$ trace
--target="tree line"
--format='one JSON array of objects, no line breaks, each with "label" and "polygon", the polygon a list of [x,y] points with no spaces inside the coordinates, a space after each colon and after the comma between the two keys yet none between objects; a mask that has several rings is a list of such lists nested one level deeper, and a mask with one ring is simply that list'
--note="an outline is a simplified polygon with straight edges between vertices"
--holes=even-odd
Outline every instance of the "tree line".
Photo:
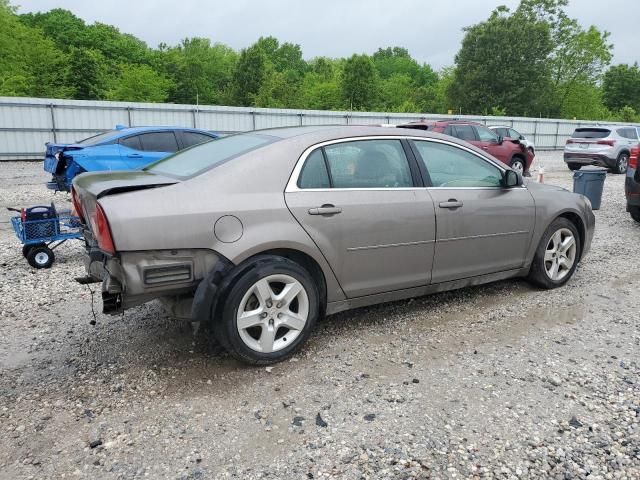
[{"label": "tree line", "polygon": [[453,65],[437,71],[411,57],[407,49],[397,46],[378,49],[373,55],[355,54],[347,58],[318,57],[306,61],[300,46],[271,37],[262,37],[249,47],[238,51],[205,38],[187,38],[172,46],[163,43],[153,49],[134,36],[99,22],[88,24],[68,10],[54,9],[47,12],[18,14],[8,0],[0,0],[0,95],[82,99],[316,109],[401,112],[447,113],[574,118],[596,120],[640,121],[640,69],[637,65],[611,65],[613,47],[609,42],[609,34],[593,26],[585,28],[565,13],[568,0],[522,0],[515,10],[499,7],[484,21],[466,28],[462,43]]}]

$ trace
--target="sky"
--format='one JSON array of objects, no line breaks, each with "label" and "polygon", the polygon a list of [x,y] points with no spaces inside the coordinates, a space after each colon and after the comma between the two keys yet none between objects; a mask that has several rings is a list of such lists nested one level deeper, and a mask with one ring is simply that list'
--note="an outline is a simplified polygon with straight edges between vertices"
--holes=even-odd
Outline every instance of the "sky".
[{"label": "sky", "polygon": [[[407,48],[412,56],[422,63],[428,63],[437,70],[453,63],[463,36],[463,28],[486,19],[497,5],[517,6],[518,0],[227,0],[101,0],[11,0],[11,4],[19,6],[19,12],[47,11],[53,8],[66,8],[89,23],[98,21],[116,26],[123,32],[133,34],[154,48],[162,42],[172,45],[187,37],[203,37],[226,44],[237,50],[249,46],[261,36],[273,35],[280,40],[299,44],[306,59],[318,56],[345,57],[355,53],[374,53],[379,47],[398,46]],[[640,17],[640,0],[571,0],[567,12],[583,26],[594,25],[611,33],[610,40],[614,45],[614,63],[632,63],[640,60],[640,35],[637,30]]]}]

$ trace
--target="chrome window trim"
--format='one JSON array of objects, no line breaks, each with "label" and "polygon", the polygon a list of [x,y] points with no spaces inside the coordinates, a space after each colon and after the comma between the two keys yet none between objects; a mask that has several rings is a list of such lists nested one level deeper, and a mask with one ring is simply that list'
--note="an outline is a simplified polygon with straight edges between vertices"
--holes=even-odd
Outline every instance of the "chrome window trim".
[{"label": "chrome window trim", "polygon": [[[376,140],[410,140],[425,141],[443,144],[466,151],[495,167],[503,173],[508,169],[503,165],[499,164],[466,146],[442,139],[416,136],[408,136],[370,135],[359,137],[348,137],[321,142],[308,147],[303,152],[297,161],[288,181],[284,193],[305,192],[357,191],[407,191],[425,189],[441,189],[458,190],[462,189],[473,190],[487,190],[506,189],[500,186],[492,187],[421,187],[417,186],[409,187],[386,188],[382,187],[372,188],[309,188],[307,189],[299,188],[297,184],[299,176],[308,156],[314,151],[325,146],[341,143],[346,143],[355,141]],[[527,189],[524,184],[518,188]]]}]

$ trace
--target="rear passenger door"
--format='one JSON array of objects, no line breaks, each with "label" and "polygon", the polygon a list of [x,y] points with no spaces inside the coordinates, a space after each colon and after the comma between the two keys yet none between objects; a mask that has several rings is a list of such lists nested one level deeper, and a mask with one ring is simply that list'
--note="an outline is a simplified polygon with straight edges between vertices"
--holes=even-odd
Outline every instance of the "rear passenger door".
[{"label": "rear passenger door", "polygon": [[286,205],[327,259],[337,277],[346,296],[350,298],[427,285],[430,281],[435,239],[435,222],[434,207],[428,192],[423,188],[415,160],[406,142],[396,138],[373,138],[369,139],[331,142],[308,150],[299,161],[285,192]]}]

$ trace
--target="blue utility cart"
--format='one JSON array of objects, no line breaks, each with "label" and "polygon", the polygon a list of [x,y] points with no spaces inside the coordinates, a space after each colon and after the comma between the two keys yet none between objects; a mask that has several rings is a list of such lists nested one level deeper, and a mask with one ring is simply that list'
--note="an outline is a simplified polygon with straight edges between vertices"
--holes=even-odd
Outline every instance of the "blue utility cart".
[{"label": "blue utility cart", "polygon": [[53,250],[68,240],[82,238],[81,225],[80,219],[69,211],[56,211],[53,203],[49,206],[37,206],[19,209],[10,208],[9,210],[19,212],[20,216],[11,217],[12,226],[18,238],[23,245],[22,253],[32,267],[40,269],[45,268],[50,268],[55,259]]}]

